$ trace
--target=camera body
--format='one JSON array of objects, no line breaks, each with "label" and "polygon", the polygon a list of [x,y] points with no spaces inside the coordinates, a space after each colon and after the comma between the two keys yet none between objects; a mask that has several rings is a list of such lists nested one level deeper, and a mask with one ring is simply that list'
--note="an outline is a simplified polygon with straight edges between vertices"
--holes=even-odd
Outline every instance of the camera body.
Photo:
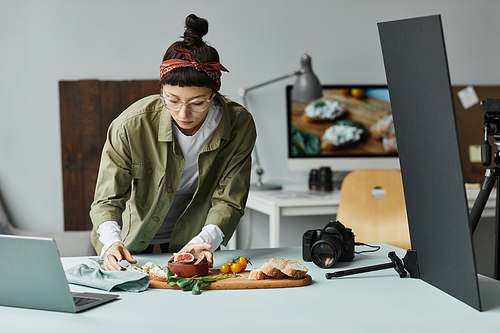
[{"label": "camera body", "polygon": [[351,229],[346,227],[338,221],[330,221],[323,229],[307,230],[303,236],[303,244],[302,248],[303,252],[303,260],[308,262],[312,261],[318,266],[324,268],[332,267],[338,260],[343,262],[352,260],[354,257],[354,240],[355,236]]},{"label": "camera body", "polygon": [[[487,136],[489,135],[493,136],[496,145],[500,144],[500,99],[487,99],[480,102],[484,109],[484,122],[483,127],[485,134],[485,140],[481,147],[481,161],[483,166],[490,166],[492,157],[491,150],[491,146],[489,143]],[[499,163],[499,159],[497,155],[495,155],[495,163]]]},{"label": "camera body", "polygon": [[500,134],[500,125],[499,121],[500,113],[500,99],[487,99],[480,102],[484,109],[484,123],[483,127],[487,130],[487,134],[494,136],[495,139],[498,139]]}]

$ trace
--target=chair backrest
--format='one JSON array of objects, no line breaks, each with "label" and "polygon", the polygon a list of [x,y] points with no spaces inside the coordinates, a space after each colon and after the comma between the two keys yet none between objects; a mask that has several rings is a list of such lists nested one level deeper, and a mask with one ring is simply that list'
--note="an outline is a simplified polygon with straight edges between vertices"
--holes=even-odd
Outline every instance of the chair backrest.
[{"label": "chair backrest", "polygon": [[341,195],[337,217],[340,222],[353,230],[356,242],[372,243],[381,242],[406,249],[411,248],[401,173],[399,170],[376,169],[366,169],[351,172],[344,178],[341,188]]}]

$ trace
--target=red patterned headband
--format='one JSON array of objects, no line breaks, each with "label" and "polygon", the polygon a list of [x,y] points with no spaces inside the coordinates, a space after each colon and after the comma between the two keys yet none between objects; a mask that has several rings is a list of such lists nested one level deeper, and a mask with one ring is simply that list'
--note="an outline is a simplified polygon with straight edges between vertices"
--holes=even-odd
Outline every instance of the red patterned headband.
[{"label": "red patterned headband", "polygon": [[221,85],[221,81],[222,71],[229,72],[223,65],[218,62],[198,63],[194,58],[191,52],[186,49],[173,47],[174,51],[187,57],[189,61],[178,59],[170,59],[162,62],[160,69],[160,81],[165,74],[174,69],[184,67],[193,67],[199,71],[203,71],[205,73],[214,80],[217,86],[217,90],[219,90]]}]

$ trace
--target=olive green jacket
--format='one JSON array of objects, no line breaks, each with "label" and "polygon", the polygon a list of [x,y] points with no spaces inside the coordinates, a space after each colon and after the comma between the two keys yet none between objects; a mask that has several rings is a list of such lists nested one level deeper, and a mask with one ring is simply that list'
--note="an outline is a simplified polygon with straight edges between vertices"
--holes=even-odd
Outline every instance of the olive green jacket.
[{"label": "olive green jacket", "polygon": [[[101,223],[108,221],[117,221],[122,230],[122,240],[131,253],[140,253],[148,246],[165,218],[174,198],[184,167],[184,157],[172,131],[173,122],[169,111],[164,108],[158,94],[141,99],[132,105],[113,121],[108,130],[107,137],[102,154],[95,192],[95,199],[91,206],[90,216],[93,224],[92,241],[97,253],[101,253],[102,244],[96,231]],[[202,230],[203,225],[216,224],[225,235],[222,245],[226,245],[244,212],[250,182],[251,164],[251,154],[256,138],[256,128],[251,114],[238,104],[221,96],[216,95],[222,105],[222,118],[214,133],[200,153],[198,161],[199,177],[198,186],[191,201],[176,223],[171,238],[169,252],[177,252]]]}]

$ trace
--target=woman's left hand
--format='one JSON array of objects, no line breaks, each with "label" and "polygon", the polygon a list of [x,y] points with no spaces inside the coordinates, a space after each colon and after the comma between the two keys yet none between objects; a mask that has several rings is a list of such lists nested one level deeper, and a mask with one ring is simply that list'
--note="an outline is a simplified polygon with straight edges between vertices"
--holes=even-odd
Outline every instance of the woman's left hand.
[{"label": "woman's left hand", "polygon": [[210,268],[214,267],[213,266],[213,254],[209,249],[213,248],[211,247],[213,246],[208,243],[191,243],[193,244],[188,244],[183,247],[179,252],[180,253],[192,253],[196,260],[197,259],[201,257],[203,255],[207,258],[209,265]]}]

